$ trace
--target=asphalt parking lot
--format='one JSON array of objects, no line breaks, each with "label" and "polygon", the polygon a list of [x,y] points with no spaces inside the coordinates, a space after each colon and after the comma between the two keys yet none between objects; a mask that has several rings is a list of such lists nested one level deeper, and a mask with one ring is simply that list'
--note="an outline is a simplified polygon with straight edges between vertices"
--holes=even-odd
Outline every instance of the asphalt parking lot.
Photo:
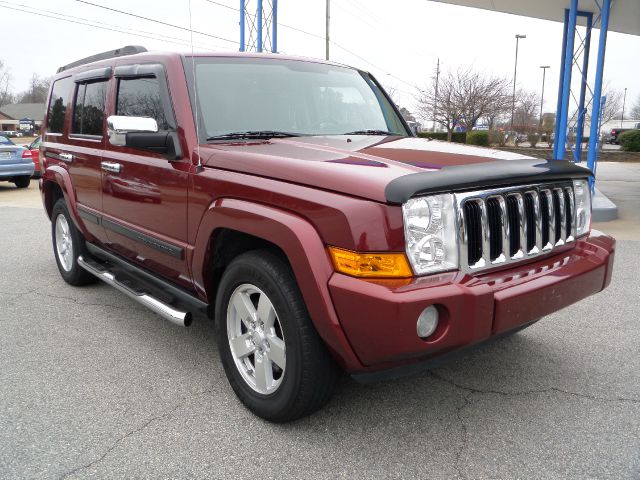
[{"label": "asphalt parking lot", "polygon": [[0,478],[350,478],[583,479],[587,478],[640,479],[640,274],[640,222],[636,221],[640,206],[640,165],[600,165],[601,189],[619,203],[622,219],[610,227],[625,238],[618,243],[613,281],[608,290],[548,317],[523,332],[484,347],[439,368],[411,378],[365,386],[344,377],[329,405],[313,416],[291,424],[273,425],[254,417],[236,399],[225,378],[218,356],[211,322],[199,317],[187,330],[169,324],[105,284],[75,289],[65,284],[57,272],[50,242],[50,225],[40,205],[36,184],[22,192],[0,183]]}]

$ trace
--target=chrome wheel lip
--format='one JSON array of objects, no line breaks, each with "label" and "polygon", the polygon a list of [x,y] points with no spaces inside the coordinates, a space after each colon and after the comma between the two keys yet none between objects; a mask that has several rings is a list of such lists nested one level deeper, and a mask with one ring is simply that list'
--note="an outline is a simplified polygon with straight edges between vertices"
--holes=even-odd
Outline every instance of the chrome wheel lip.
[{"label": "chrome wheel lip", "polygon": [[[227,334],[230,350],[235,366],[245,383],[253,390],[262,395],[270,395],[276,392],[282,384],[286,371],[286,350],[282,326],[274,306],[269,297],[260,289],[253,284],[245,283],[236,287],[229,299],[227,306]],[[252,296],[257,296],[257,309],[253,304],[251,300]]]},{"label": "chrome wheel lip", "polygon": [[56,217],[55,224],[56,253],[60,264],[65,271],[68,272],[73,268],[74,249],[69,225],[65,215],[61,213]]}]

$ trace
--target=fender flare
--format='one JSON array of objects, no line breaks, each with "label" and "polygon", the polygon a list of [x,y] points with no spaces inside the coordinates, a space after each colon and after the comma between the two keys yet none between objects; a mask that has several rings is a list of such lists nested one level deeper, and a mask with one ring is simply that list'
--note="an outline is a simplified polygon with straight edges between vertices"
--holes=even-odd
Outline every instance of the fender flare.
[{"label": "fender flare", "polygon": [[[334,270],[324,244],[315,228],[303,218],[292,213],[272,207],[243,200],[223,198],[212,203],[203,216],[196,236],[192,261],[192,273],[195,285],[200,294],[208,295],[205,289],[205,274],[210,257],[210,240],[216,229],[224,228],[252,235],[275,244],[285,253],[291,266],[316,330],[336,359],[346,371],[362,369],[362,364],[349,343],[336,314],[328,287],[329,280]],[[215,298],[208,298],[211,305],[215,302]]]},{"label": "fender flare", "polygon": [[82,233],[86,239],[93,239],[91,233],[87,230],[83,221],[79,214],[77,207],[77,201],[74,188],[68,171],[64,168],[58,165],[47,166],[41,180],[41,191],[45,210],[49,216],[49,209],[47,208],[45,190],[48,188],[47,185],[52,183],[58,185],[62,192],[69,212],[75,225]]}]

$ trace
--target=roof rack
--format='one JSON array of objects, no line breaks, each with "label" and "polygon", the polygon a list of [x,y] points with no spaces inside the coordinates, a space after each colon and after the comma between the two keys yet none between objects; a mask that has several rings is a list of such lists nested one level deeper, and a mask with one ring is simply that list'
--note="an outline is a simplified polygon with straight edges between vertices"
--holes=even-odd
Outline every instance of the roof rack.
[{"label": "roof rack", "polygon": [[145,47],[129,45],[121,48],[101,53],[87,57],[63,66],[58,69],[57,73],[82,65],[101,60],[123,56],[147,52],[148,51]]}]

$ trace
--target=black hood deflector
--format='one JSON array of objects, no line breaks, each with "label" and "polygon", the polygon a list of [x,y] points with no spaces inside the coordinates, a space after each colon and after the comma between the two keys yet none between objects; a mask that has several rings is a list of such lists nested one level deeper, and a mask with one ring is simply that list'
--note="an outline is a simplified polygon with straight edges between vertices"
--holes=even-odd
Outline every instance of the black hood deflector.
[{"label": "black hood deflector", "polygon": [[458,191],[544,182],[574,178],[584,178],[592,175],[591,171],[572,162],[559,160],[524,159],[471,164],[445,167],[437,171],[415,173],[402,176],[391,181],[385,188],[385,195],[388,202],[394,204],[401,204],[413,197],[428,194]]}]

